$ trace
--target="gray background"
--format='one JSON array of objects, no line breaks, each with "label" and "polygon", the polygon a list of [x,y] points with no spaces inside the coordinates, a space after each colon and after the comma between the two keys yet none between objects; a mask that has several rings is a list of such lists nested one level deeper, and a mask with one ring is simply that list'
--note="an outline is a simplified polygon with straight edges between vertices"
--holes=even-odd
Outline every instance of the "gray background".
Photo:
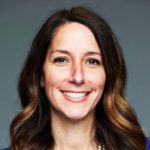
[{"label": "gray background", "polygon": [[150,122],[149,118],[150,110],[150,100],[149,96],[150,92],[150,59],[149,61],[150,55],[150,0],[53,0],[11,0],[0,0],[0,148],[9,146],[9,127],[10,123],[13,118],[20,110],[20,106],[19,99],[17,93],[17,80],[25,58],[32,42],[33,38],[40,27],[48,16],[56,10],[60,8],[69,8],[72,6],[79,6],[79,5],[91,7],[94,10],[103,16],[110,25],[118,38],[123,49],[128,71],[127,101],[132,105],[136,112],[138,116],[140,122],[146,131],[150,133]]}]

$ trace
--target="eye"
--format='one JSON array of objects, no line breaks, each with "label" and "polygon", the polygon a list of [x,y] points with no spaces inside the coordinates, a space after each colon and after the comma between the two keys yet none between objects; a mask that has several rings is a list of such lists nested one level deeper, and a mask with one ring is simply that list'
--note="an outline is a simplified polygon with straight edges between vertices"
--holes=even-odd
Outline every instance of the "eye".
[{"label": "eye", "polygon": [[54,59],[54,63],[62,63],[60,64],[68,62],[66,58],[60,57]]},{"label": "eye", "polygon": [[89,59],[88,58],[87,63],[90,65],[99,65],[100,63],[100,61],[96,59],[91,59],[93,58]]}]

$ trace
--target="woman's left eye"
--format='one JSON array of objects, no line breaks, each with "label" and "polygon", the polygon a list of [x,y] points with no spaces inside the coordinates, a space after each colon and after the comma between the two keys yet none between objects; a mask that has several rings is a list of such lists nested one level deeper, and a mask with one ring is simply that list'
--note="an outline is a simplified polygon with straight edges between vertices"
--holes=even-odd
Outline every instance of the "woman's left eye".
[{"label": "woman's left eye", "polygon": [[87,62],[88,64],[93,65],[99,65],[100,63],[100,61],[96,59],[88,59]]}]

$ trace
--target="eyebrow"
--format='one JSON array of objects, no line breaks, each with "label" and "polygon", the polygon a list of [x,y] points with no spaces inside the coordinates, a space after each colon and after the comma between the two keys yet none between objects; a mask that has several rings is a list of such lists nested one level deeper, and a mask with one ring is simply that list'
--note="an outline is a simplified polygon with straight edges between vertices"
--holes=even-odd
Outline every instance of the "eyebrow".
[{"label": "eyebrow", "polygon": [[[61,50],[57,49],[55,50],[50,52],[50,55],[57,52],[60,53],[66,54],[70,55],[70,52],[66,50]],[[87,51],[85,55],[85,56],[92,55],[96,55],[101,56],[101,53],[99,52]]]},{"label": "eyebrow", "polygon": [[97,55],[101,56],[101,53],[99,52],[88,51],[85,55],[88,55],[86,56],[91,55]]},{"label": "eyebrow", "polygon": [[60,53],[69,54],[69,52],[65,50],[60,50],[56,49],[56,50],[50,52],[50,55],[57,52]]}]

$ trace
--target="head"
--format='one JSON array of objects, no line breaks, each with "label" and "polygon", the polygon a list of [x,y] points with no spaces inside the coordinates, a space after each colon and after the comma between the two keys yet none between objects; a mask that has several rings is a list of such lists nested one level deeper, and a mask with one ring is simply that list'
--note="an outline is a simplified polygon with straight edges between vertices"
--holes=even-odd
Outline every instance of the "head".
[{"label": "head", "polygon": [[[116,95],[116,93],[122,96],[124,96],[124,89],[126,81],[126,70],[122,54],[116,38],[110,28],[104,20],[98,16],[93,12],[81,7],[76,7],[78,8],[73,8],[70,10],[62,10],[55,13],[49,18],[48,19],[42,27],[39,32],[36,36],[31,48],[31,50],[25,64],[22,74],[24,73],[25,74],[23,78],[24,78],[24,83],[19,82],[19,93],[24,94],[24,93],[21,89],[23,83],[25,85],[25,89],[30,93],[34,93],[34,97],[36,95],[36,91],[41,91],[40,88],[40,84],[41,76],[43,76],[43,65],[50,46],[51,46],[53,38],[55,37],[56,32],[58,28],[66,24],[73,22],[79,23],[84,25],[90,29],[94,36],[101,52],[102,59],[106,75],[106,80],[105,87],[103,95],[105,98],[111,95]],[[28,100],[22,102],[23,107],[26,107],[31,99],[35,99],[30,97],[31,98],[27,98]]]},{"label": "head", "polygon": [[47,53],[45,61],[43,67],[43,75],[41,78],[41,85],[45,90],[46,95],[50,103],[51,117],[56,116],[62,119],[63,117],[71,119],[81,119],[86,117],[93,120],[94,113],[95,107],[101,98],[104,89],[106,78],[105,72],[102,60],[101,52],[99,47],[93,34],[90,29],[86,26],[80,23],[74,22],[69,22],[65,24],[58,27],[56,31],[51,44]]}]

